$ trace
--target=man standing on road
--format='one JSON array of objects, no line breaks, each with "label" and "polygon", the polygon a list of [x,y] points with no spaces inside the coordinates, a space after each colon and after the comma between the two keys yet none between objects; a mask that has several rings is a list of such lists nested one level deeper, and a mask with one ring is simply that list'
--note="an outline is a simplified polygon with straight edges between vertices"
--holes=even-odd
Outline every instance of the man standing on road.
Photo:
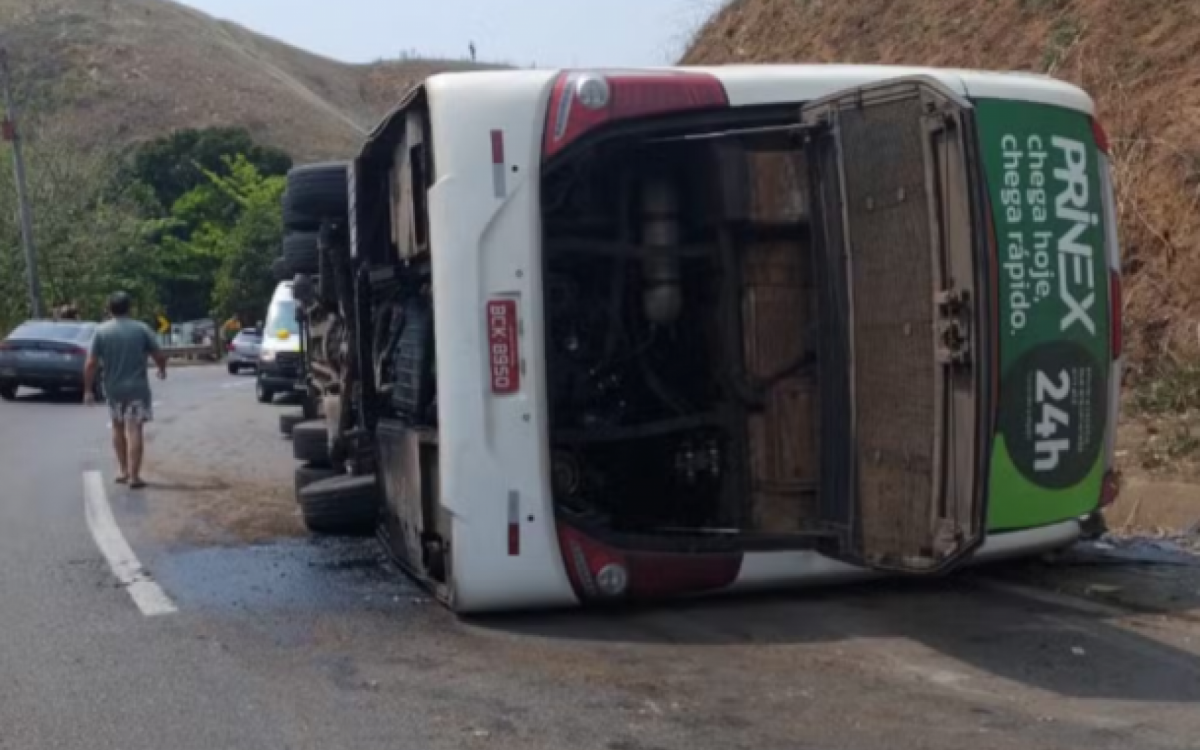
[{"label": "man standing on road", "polygon": [[145,487],[141,474],[144,446],[144,425],[152,420],[152,398],[147,372],[147,357],[152,358],[158,368],[158,379],[165,380],[167,376],[167,360],[150,328],[144,324],[130,318],[131,299],[125,292],[117,292],[110,297],[108,307],[111,319],[99,326],[95,334],[85,370],[85,402],[90,405],[95,404],[94,387],[97,370],[102,368],[104,391],[111,415],[113,444],[121,472],[116,481],[121,484],[127,483],[136,490]]}]

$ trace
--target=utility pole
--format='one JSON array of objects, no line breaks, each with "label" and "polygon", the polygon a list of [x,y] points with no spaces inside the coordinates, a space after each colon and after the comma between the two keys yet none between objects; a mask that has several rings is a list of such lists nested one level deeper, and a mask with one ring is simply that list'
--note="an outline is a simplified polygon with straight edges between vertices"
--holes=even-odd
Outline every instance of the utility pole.
[{"label": "utility pole", "polygon": [[44,318],[44,313],[36,260],[36,253],[33,234],[32,215],[27,193],[27,182],[22,147],[22,139],[17,120],[17,115],[11,94],[10,75],[7,50],[0,46],[0,92],[2,92],[6,116],[3,120],[3,139],[12,143],[15,178],[20,214],[21,233],[26,262],[26,277],[28,285],[32,318]]}]

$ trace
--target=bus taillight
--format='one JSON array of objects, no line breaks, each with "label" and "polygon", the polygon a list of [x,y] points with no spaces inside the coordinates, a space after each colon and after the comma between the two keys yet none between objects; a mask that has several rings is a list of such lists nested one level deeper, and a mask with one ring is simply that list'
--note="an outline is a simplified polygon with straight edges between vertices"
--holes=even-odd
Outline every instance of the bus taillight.
[{"label": "bus taillight", "polygon": [[620,550],[600,542],[564,523],[559,523],[559,541],[567,572],[576,593],[584,602],[632,600],[652,600],[717,590],[733,584],[740,572],[743,557],[741,553],[679,553]]},{"label": "bus taillight", "polygon": [[[628,571],[624,555],[592,539],[580,532],[564,524],[559,524],[559,540],[567,571],[577,595],[583,600],[594,600],[602,597],[615,598],[625,595],[628,585]],[[602,572],[605,576],[603,589],[600,580]],[[622,583],[618,588],[615,583]]]},{"label": "bus taillight", "polygon": [[1106,131],[1101,123],[1094,116],[1091,120],[1092,129],[1095,142],[1100,151],[1107,157],[1110,153],[1110,141]]},{"label": "bus taillight", "polygon": [[1109,507],[1115,503],[1120,493],[1121,487],[1121,477],[1120,473],[1114,470],[1109,470],[1104,476],[1101,488],[1101,497],[1099,503],[1099,508],[1104,509]]},{"label": "bus taillight", "polygon": [[709,74],[687,71],[615,72],[595,72],[569,71],[561,74],[555,82],[550,101],[543,147],[544,157],[553,156],[588,132],[604,124],[630,119],[698,110],[728,107],[729,102],[724,87],[717,78]]}]

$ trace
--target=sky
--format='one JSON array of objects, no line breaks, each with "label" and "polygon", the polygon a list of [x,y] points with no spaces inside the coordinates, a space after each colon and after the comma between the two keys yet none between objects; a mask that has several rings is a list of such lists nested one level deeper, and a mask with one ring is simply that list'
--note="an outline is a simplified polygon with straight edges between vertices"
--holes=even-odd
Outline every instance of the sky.
[{"label": "sky", "polygon": [[425,57],[467,57],[469,42],[475,42],[480,60],[548,67],[630,66],[671,64],[679,57],[690,35],[720,2],[716,0],[178,0],[185,4],[316,53],[348,62],[369,62],[413,52]]}]

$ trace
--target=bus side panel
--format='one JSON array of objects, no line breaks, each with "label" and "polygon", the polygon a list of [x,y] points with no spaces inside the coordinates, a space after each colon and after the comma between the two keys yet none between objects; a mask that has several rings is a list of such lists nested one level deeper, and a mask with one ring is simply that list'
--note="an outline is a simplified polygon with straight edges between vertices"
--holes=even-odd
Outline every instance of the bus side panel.
[{"label": "bus side panel", "polygon": [[978,125],[998,247],[999,289],[1000,398],[990,481],[989,531],[993,532],[1044,526],[1084,515],[1098,507],[1106,468],[1105,442],[1112,415],[1109,383],[1111,376],[1109,275],[1101,159],[1087,112],[1045,104],[1001,99],[976,99]]},{"label": "bus side panel", "polygon": [[577,604],[559,553],[549,475],[547,390],[544,366],[539,175],[542,135],[553,73],[531,72],[500,85],[469,74],[432,78],[429,85],[436,181],[429,193],[438,384],[441,502],[453,520],[451,606],[461,612]]}]

